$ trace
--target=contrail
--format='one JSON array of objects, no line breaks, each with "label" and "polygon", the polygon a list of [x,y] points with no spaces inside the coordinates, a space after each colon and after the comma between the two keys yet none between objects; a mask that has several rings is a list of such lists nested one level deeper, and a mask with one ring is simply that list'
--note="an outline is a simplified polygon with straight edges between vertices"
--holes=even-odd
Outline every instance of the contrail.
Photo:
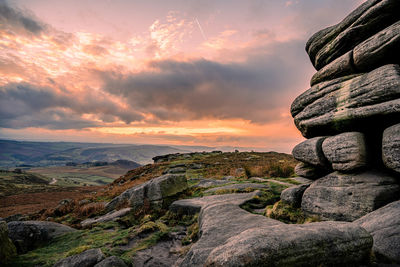
[{"label": "contrail", "polygon": [[207,39],[201,26],[197,18],[194,18],[197,23],[198,26],[203,37],[206,42],[207,40]]}]

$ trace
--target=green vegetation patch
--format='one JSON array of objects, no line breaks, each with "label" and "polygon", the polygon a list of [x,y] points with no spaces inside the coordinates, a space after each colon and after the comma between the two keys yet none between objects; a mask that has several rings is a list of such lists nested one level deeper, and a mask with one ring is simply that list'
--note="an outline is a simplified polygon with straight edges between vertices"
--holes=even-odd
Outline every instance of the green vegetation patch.
[{"label": "green vegetation patch", "polygon": [[279,201],[274,204],[275,205],[267,206],[265,213],[267,217],[281,221],[285,223],[294,224],[300,224],[319,221],[321,220],[317,217],[310,217],[305,215],[301,208],[297,208],[283,201]]}]

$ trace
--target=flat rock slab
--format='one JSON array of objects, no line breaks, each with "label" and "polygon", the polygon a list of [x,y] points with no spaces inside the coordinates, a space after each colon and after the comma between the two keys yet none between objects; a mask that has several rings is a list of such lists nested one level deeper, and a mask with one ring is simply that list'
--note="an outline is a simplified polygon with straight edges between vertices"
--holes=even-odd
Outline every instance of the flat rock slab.
[{"label": "flat rock slab", "polygon": [[365,132],[371,131],[370,126],[374,125],[375,129],[382,126],[398,123],[398,118],[400,115],[400,67],[397,65],[385,65],[368,73],[355,77],[350,77],[340,78],[330,81],[321,83],[312,87],[294,100],[291,107],[291,111],[296,126],[306,138],[310,138],[315,136],[334,135],[343,132],[350,132],[354,131]]},{"label": "flat rock slab", "polygon": [[385,130],[383,134],[382,149],[382,155],[384,164],[389,168],[395,171],[400,173],[400,124],[396,124],[386,129]]},{"label": "flat rock slab", "polygon": [[106,222],[113,221],[119,218],[126,216],[131,210],[131,208],[126,208],[116,211],[110,212],[104,215],[94,219],[87,219],[81,222],[82,227],[87,227],[96,223]]},{"label": "flat rock slab", "polygon": [[225,185],[231,183],[231,182],[224,180],[205,179],[204,179],[202,180],[200,180],[200,182],[192,187],[195,188],[206,188],[214,186]]},{"label": "flat rock slab", "polygon": [[342,21],[336,25],[327,28],[320,31],[313,35],[307,43],[306,49],[314,66],[318,70],[338,57],[344,54],[366,39],[400,19],[400,15],[398,11],[400,8],[400,3],[396,0],[369,0],[362,4]]},{"label": "flat rock slab", "polygon": [[347,132],[338,135],[326,138],[322,144],[322,149],[325,156],[332,165],[332,169],[339,171],[353,171],[365,167],[367,164],[367,149],[364,134],[359,132]]},{"label": "flat rock slab", "polygon": [[164,199],[175,195],[178,193],[182,192],[188,188],[187,181],[185,175],[167,174],[153,179],[143,184],[136,186],[125,191],[120,195],[116,197],[108,203],[106,204],[105,208],[107,211],[111,211],[115,209],[124,204],[128,203],[134,209],[142,208],[146,200],[149,201],[151,206],[157,207],[162,204]]},{"label": "flat rock slab", "polygon": [[83,252],[79,254],[68,257],[57,262],[53,267],[91,267],[102,261],[105,257],[106,256],[102,253],[101,249],[97,248],[98,249],[90,249]]},{"label": "flat rock slab", "polygon": [[335,172],[313,182],[303,195],[301,207],[308,215],[316,215],[325,220],[349,221],[353,221],[399,198],[400,192],[400,186],[397,181],[397,179],[390,175],[385,173],[374,171],[366,171],[366,172],[355,174],[346,174]]},{"label": "flat rock slab", "polygon": [[362,228],[350,223],[334,222],[313,223],[305,225],[287,225],[281,222],[259,215],[250,213],[238,207],[256,196],[258,192],[252,193],[217,195],[200,198],[179,200],[172,204],[171,209],[177,212],[192,211],[196,209],[200,211],[199,224],[201,236],[199,240],[194,244],[186,255],[180,266],[291,266],[310,265],[314,266],[323,265],[358,264],[367,257],[372,246],[372,237]]},{"label": "flat rock slab", "polygon": [[214,193],[220,191],[228,191],[232,190],[237,191],[241,191],[252,190],[252,191],[260,189],[266,189],[270,187],[268,186],[263,184],[253,183],[241,183],[239,184],[235,184],[227,185],[219,187],[212,188],[205,191],[205,193]]},{"label": "flat rock slab", "polygon": [[371,234],[374,240],[373,249],[376,256],[383,256],[387,260],[396,262],[400,265],[400,201],[396,201],[385,206],[366,215],[358,220],[354,221],[354,223],[359,225],[365,229]]},{"label": "flat rock slab", "polygon": [[14,221],[7,224],[10,238],[15,245],[19,253],[24,253],[46,243],[56,237],[76,230],[68,226],[52,222],[42,221]]}]

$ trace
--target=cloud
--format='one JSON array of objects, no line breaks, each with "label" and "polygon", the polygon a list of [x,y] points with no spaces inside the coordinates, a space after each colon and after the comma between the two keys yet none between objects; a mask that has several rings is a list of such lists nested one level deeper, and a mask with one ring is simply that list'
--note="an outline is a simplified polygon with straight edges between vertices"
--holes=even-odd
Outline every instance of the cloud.
[{"label": "cloud", "polygon": [[0,0],[0,24],[2,29],[5,25],[9,29],[13,30],[17,33],[27,33],[36,35],[40,35],[44,31],[46,26],[35,18],[33,15],[25,11],[19,10],[15,7],[11,7],[6,0]]},{"label": "cloud", "polygon": [[0,87],[0,128],[44,127],[50,129],[78,129],[90,127],[97,127],[103,125],[108,122],[112,122],[120,120],[130,123],[132,121],[139,121],[143,119],[142,115],[134,111],[123,109],[119,104],[108,99],[106,95],[99,93],[94,94],[89,92],[81,96],[65,92],[58,91],[54,88],[37,86],[25,83],[12,83]]},{"label": "cloud", "polygon": [[[126,99],[132,109],[145,113],[150,113],[160,120],[188,120],[209,118],[218,119],[227,119],[238,118],[263,123],[279,119],[279,112],[288,109],[289,101],[288,97],[303,78],[298,69],[303,67],[298,65],[298,59],[295,55],[303,50],[303,43],[291,42],[293,43],[277,43],[269,47],[270,53],[261,52],[266,48],[261,48],[244,62],[224,63],[202,59],[196,59],[188,61],[164,60],[150,62],[148,66],[150,70],[124,75],[113,72],[102,72],[101,76],[105,83],[103,89],[112,94]],[[295,50],[291,53],[286,53],[289,49]]]}]

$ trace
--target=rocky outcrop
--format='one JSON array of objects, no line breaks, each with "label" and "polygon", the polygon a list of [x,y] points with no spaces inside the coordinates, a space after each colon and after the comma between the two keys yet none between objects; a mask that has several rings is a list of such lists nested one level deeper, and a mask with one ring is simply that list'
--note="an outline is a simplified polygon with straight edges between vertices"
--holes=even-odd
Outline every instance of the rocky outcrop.
[{"label": "rocky outcrop", "polygon": [[346,171],[344,172],[353,171],[365,167],[367,164],[367,151],[365,139],[364,134],[357,132],[348,132],[333,136],[325,139],[322,145],[322,149],[325,156],[332,165],[332,169],[339,171]]},{"label": "rocky outcrop", "polygon": [[85,220],[81,222],[82,227],[88,227],[96,223],[114,221],[129,214],[131,210],[131,208],[126,208],[119,210],[110,212],[104,215],[94,219],[90,218]]},{"label": "rocky outcrop", "polygon": [[295,99],[292,105],[291,110],[296,126],[306,138],[310,137],[335,134],[343,132],[354,131],[365,132],[374,124],[381,128],[382,123],[386,124],[395,123],[397,118],[400,117],[400,68],[398,65],[385,65],[370,72],[356,77],[344,77],[321,83],[314,86]]},{"label": "rocky outcrop", "polygon": [[351,223],[335,222],[312,223],[304,225],[289,225],[260,215],[252,214],[239,207],[257,195],[258,191],[253,193],[218,195],[176,201],[171,206],[172,212],[187,213],[199,212],[200,239],[191,247],[180,266],[297,266],[308,265],[313,266],[324,265],[333,266],[359,264],[368,258],[369,251],[372,246],[372,237],[363,229]]},{"label": "rocky outcrop", "polygon": [[309,186],[309,184],[303,184],[305,185],[293,186],[288,188],[282,191],[280,197],[283,201],[293,206],[294,207],[300,207],[301,205],[302,197],[305,191]]},{"label": "rocky outcrop", "polygon": [[336,59],[331,63],[327,65],[316,73],[311,80],[311,85],[313,85],[331,79],[348,75],[370,71],[380,66],[387,64],[398,64],[400,57],[397,50],[400,43],[400,22],[396,22],[396,23],[383,30],[357,46],[351,51]]},{"label": "rocky outcrop", "polygon": [[14,245],[8,236],[8,232],[7,223],[4,221],[0,221],[0,263],[5,263],[7,262],[15,256],[16,256],[16,249]]},{"label": "rocky outcrop", "polygon": [[135,210],[140,208],[144,206],[146,202],[149,202],[150,206],[154,208],[158,208],[162,207],[164,200],[177,194],[178,193],[182,192],[188,188],[186,177],[182,175],[167,174],[162,176],[155,178],[143,184],[136,186],[125,191],[120,195],[107,203],[105,207],[107,211],[111,211],[115,209],[120,206],[127,205],[127,204]]},{"label": "rocky outcrop", "polygon": [[400,124],[396,124],[386,129],[383,133],[382,149],[382,153],[383,161],[386,166],[387,167],[395,171],[400,173]]},{"label": "rocky outcrop", "polygon": [[83,252],[79,254],[68,257],[57,262],[53,267],[92,267],[103,260],[105,257],[100,248],[96,249],[90,249]]},{"label": "rocky outcrop", "polygon": [[306,49],[314,66],[318,70],[340,56],[351,50],[360,43],[397,21],[400,20],[400,16],[398,11],[400,8],[400,3],[396,0],[369,0],[364,3],[338,24],[320,31],[313,35],[307,43]]},{"label": "rocky outcrop", "polygon": [[317,215],[326,220],[353,221],[380,207],[397,199],[400,194],[400,186],[394,177],[381,172],[371,171],[356,174],[346,174],[335,172],[313,182],[308,189],[304,192],[301,205],[302,209],[309,215]]},{"label": "rocky outcrop", "polygon": [[77,231],[70,227],[60,224],[52,222],[42,221],[14,221],[7,224],[9,233],[9,237],[15,245],[17,249],[18,253],[26,253],[26,252],[44,244],[54,238],[70,232]]},{"label": "rocky outcrop", "polygon": [[370,213],[354,222],[355,224],[359,225],[365,229],[372,235],[374,242],[373,247],[373,251],[376,257],[383,257],[385,261],[391,261],[400,264],[400,201],[396,201]]},{"label": "rocky outcrop", "polygon": [[[400,155],[400,0],[367,0],[338,24],[319,31],[310,38],[305,48],[317,71],[311,80],[311,87],[295,99],[291,106],[291,112],[296,126],[307,140],[302,142],[293,149],[293,156],[302,163],[296,167],[296,175],[315,180],[302,196],[301,207],[307,215],[316,215],[325,220],[336,220],[353,221],[392,201],[400,199],[399,187]],[[321,164],[325,158],[327,163]],[[323,139],[321,143],[315,141]]]}]

